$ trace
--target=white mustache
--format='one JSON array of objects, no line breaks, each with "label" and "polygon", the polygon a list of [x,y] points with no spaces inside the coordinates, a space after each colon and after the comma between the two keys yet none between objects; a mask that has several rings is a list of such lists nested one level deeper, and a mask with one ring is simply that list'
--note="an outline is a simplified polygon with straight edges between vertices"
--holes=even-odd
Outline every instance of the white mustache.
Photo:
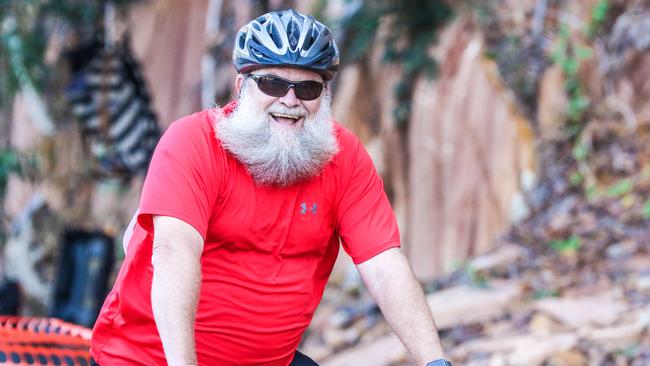
[{"label": "white mustache", "polygon": [[270,114],[280,114],[289,116],[298,119],[309,116],[307,112],[304,107],[299,106],[291,108],[278,104],[280,105],[273,105],[268,108],[267,111]]}]

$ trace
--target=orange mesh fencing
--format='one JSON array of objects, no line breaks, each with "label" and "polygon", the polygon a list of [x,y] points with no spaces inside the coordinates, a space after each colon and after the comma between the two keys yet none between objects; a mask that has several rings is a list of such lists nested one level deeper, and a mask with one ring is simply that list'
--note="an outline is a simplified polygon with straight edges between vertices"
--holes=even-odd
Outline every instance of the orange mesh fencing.
[{"label": "orange mesh fencing", "polygon": [[0,365],[31,365],[89,366],[90,362],[89,343],[90,345],[91,330],[83,327],[52,318],[37,318],[6,316],[0,316]]}]

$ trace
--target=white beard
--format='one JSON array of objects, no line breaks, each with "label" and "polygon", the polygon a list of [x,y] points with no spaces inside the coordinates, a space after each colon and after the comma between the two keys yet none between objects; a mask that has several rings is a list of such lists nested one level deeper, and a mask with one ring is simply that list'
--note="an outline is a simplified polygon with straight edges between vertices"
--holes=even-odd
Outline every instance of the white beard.
[{"label": "white beard", "polygon": [[244,164],[256,183],[262,185],[274,185],[285,187],[319,174],[323,168],[339,150],[338,143],[334,132],[330,109],[330,95],[325,93],[318,112],[314,115],[305,117],[302,126],[297,128],[287,128],[276,124],[269,115],[269,110],[291,114],[307,114],[301,107],[291,109],[273,105],[267,110],[262,110],[253,101],[246,86],[242,91],[237,107],[229,116],[223,116],[216,122],[215,131],[224,148]]}]

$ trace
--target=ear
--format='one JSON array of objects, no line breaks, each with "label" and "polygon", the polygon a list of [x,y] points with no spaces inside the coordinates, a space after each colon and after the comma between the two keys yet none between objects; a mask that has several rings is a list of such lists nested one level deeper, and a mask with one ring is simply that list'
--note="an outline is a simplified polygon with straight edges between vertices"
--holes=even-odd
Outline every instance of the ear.
[{"label": "ear", "polygon": [[238,74],[235,81],[235,85],[238,95],[242,94],[241,93],[241,89],[245,80],[244,76],[242,74]]}]

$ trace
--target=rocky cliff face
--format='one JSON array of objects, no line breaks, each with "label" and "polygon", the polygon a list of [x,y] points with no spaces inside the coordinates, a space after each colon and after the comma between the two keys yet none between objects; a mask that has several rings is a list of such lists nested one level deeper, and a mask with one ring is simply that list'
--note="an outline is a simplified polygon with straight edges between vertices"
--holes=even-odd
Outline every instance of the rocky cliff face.
[{"label": "rocky cliff face", "polygon": [[533,134],[529,123],[518,110],[511,93],[502,83],[495,64],[485,57],[484,43],[480,32],[469,16],[461,16],[441,32],[439,42],[431,51],[439,63],[440,73],[434,80],[424,77],[417,81],[412,104],[411,118],[406,128],[397,127],[392,114],[395,104],[392,92],[400,76],[399,67],[380,62],[382,42],[378,41],[369,65],[346,66],[341,73],[334,108],[335,115],[354,130],[368,145],[383,176],[399,220],[405,249],[417,274],[422,278],[431,278],[456,268],[463,260],[494,247],[495,239],[515,220],[525,212],[522,197],[523,181],[535,177]]}]

